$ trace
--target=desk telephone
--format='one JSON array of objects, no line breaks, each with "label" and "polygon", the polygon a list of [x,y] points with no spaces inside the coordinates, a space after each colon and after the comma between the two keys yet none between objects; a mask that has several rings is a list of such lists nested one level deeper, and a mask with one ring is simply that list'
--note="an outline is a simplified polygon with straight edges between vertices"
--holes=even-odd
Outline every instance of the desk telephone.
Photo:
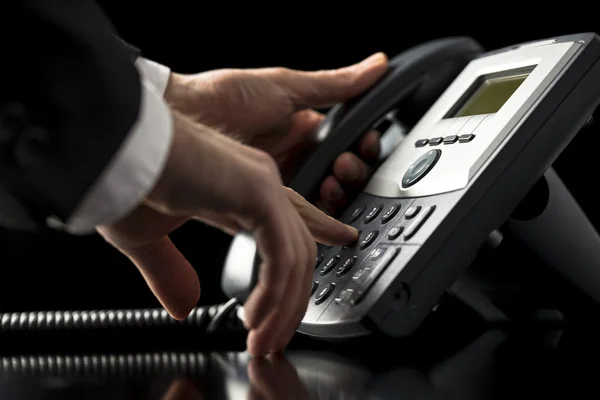
[{"label": "desk telephone", "polygon": [[[422,324],[445,292],[453,289],[486,239],[503,225],[596,302],[600,303],[600,237],[551,167],[555,159],[591,117],[600,100],[600,37],[592,32],[530,42],[484,53],[479,43],[468,37],[451,37],[420,44],[391,59],[388,74],[369,91],[350,102],[333,107],[315,134],[320,144],[288,185],[310,200],[338,155],[355,146],[366,131],[376,125],[386,139],[393,132],[400,140],[350,206],[338,218],[356,227],[361,233],[357,242],[343,247],[319,246],[311,300],[298,332],[326,339],[346,339],[380,332],[393,337],[409,336]],[[62,311],[0,314],[0,331],[143,327],[177,324],[163,309],[147,310]],[[219,329],[225,319],[239,328],[244,309],[240,306],[256,281],[259,258],[252,236],[240,234],[233,239],[224,268],[222,287],[231,300],[223,305],[196,308],[183,323],[210,332]],[[517,217],[513,212],[525,200],[536,205]],[[413,127],[403,135],[398,120]]]}]

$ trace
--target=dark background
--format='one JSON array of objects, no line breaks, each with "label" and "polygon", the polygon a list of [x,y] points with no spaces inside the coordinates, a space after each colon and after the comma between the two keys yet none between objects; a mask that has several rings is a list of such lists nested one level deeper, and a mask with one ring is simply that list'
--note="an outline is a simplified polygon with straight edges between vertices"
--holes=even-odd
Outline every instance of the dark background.
[{"label": "dark background", "polygon": [[[450,5],[447,10],[431,3],[346,3],[338,9],[301,3],[274,3],[260,6],[254,5],[215,4],[198,1],[141,2],[137,1],[100,1],[103,7],[124,39],[141,48],[145,56],[170,66],[175,71],[188,73],[227,67],[260,67],[277,65],[307,70],[339,67],[356,62],[376,51],[383,51],[392,56],[413,45],[434,38],[453,35],[467,35],[475,38],[489,50],[523,41],[586,31],[600,31],[600,22],[589,11],[579,8],[570,15],[552,10],[548,4],[540,3],[538,13],[523,14],[524,3],[471,7]],[[0,311],[140,307],[154,307],[158,305],[136,270],[127,260],[96,236],[72,237],[59,233],[35,234],[2,230],[0,234]],[[197,223],[189,223],[173,234],[173,240],[196,268],[202,281],[202,304],[213,303],[224,300],[220,288],[220,271],[229,241],[227,236]],[[593,147],[597,142],[598,127],[598,122],[576,138],[554,165],[596,225],[600,220],[593,194],[598,170]]]}]

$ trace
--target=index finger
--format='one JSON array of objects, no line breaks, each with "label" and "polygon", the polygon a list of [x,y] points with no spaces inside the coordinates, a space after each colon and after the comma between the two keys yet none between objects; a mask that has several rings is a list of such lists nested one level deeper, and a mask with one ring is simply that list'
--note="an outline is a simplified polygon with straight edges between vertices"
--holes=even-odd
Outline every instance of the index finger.
[{"label": "index finger", "polygon": [[328,245],[341,246],[351,243],[358,238],[358,230],[351,226],[345,224],[329,216],[290,188],[286,188],[288,192],[288,196],[309,230],[317,242]]}]

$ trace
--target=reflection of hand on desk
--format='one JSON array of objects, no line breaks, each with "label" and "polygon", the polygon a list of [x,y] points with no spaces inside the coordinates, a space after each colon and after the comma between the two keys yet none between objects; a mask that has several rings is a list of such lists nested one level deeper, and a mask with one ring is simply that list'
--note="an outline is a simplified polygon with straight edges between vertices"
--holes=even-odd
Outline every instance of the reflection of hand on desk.
[{"label": "reflection of hand on desk", "polygon": [[295,367],[281,354],[272,354],[265,358],[255,358],[251,360],[248,365],[248,374],[251,386],[248,398],[254,400],[277,400],[281,399],[298,400],[307,400],[311,398],[309,392],[304,384],[300,379]]},{"label": "reflection of hand on desk", "polygon": [[189,380],[181,379],[172,382],[165,394],[160,400],[205,400],[203,395],[194,383]]}]

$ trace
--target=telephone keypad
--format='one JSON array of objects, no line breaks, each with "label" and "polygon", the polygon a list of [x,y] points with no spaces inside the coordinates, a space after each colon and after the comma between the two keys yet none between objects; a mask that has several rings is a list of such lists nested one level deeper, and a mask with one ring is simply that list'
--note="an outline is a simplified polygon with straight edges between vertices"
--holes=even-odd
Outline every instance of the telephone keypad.
[{"label": "telephone keypad", "polygon": [[320,304],[326,300],[331,294],[334,291],[335,287],[335,283],[329,283],[316,295],[315,300],[315,304]]},{"label": "telephone keypad", "polygon": [[372,208],[370,212],[366,215],[364,220],[365,224],[367,224],[374,220],[379,214],[382,210],[383,209],[383,205],[382,204],[378,204]]},{"label": "telephone keypad", "polygon": [[394,204],[383,214],[382,219],[382,223],[386,223],[393,219],[399,210],[399,205],[395,204]]},{"label": "telephone keypad", "polygon": [[[415,221],[419,221],[432,203],[418,199],[386,199],[362,193],[340,219],[353,226],[359,231],[358,239],[353,243],[342,246],[329,247],[324,245],[319,245],[319,254],[324,256],[314,273],[314,281],[319,283],[312,295],[312,300],[305,317],[309,320],[317,320],[325,312],[333,318],[340,312],[351,313],[360,309],[353,306],[363,301],[363,297],[372,289],[381,275],[394,260],[393,253],[400,254],[401,247],[410,246],[402,254],[413,254],[416,243],[407,240],[422,231],[427,218],[423,218],[422,223],[414,225],[413,232],[405,238],[407,228]],[[362,279],[352,279],[358,275],[362,275]],[[327,309],[334,307],[337,311]]]}]

